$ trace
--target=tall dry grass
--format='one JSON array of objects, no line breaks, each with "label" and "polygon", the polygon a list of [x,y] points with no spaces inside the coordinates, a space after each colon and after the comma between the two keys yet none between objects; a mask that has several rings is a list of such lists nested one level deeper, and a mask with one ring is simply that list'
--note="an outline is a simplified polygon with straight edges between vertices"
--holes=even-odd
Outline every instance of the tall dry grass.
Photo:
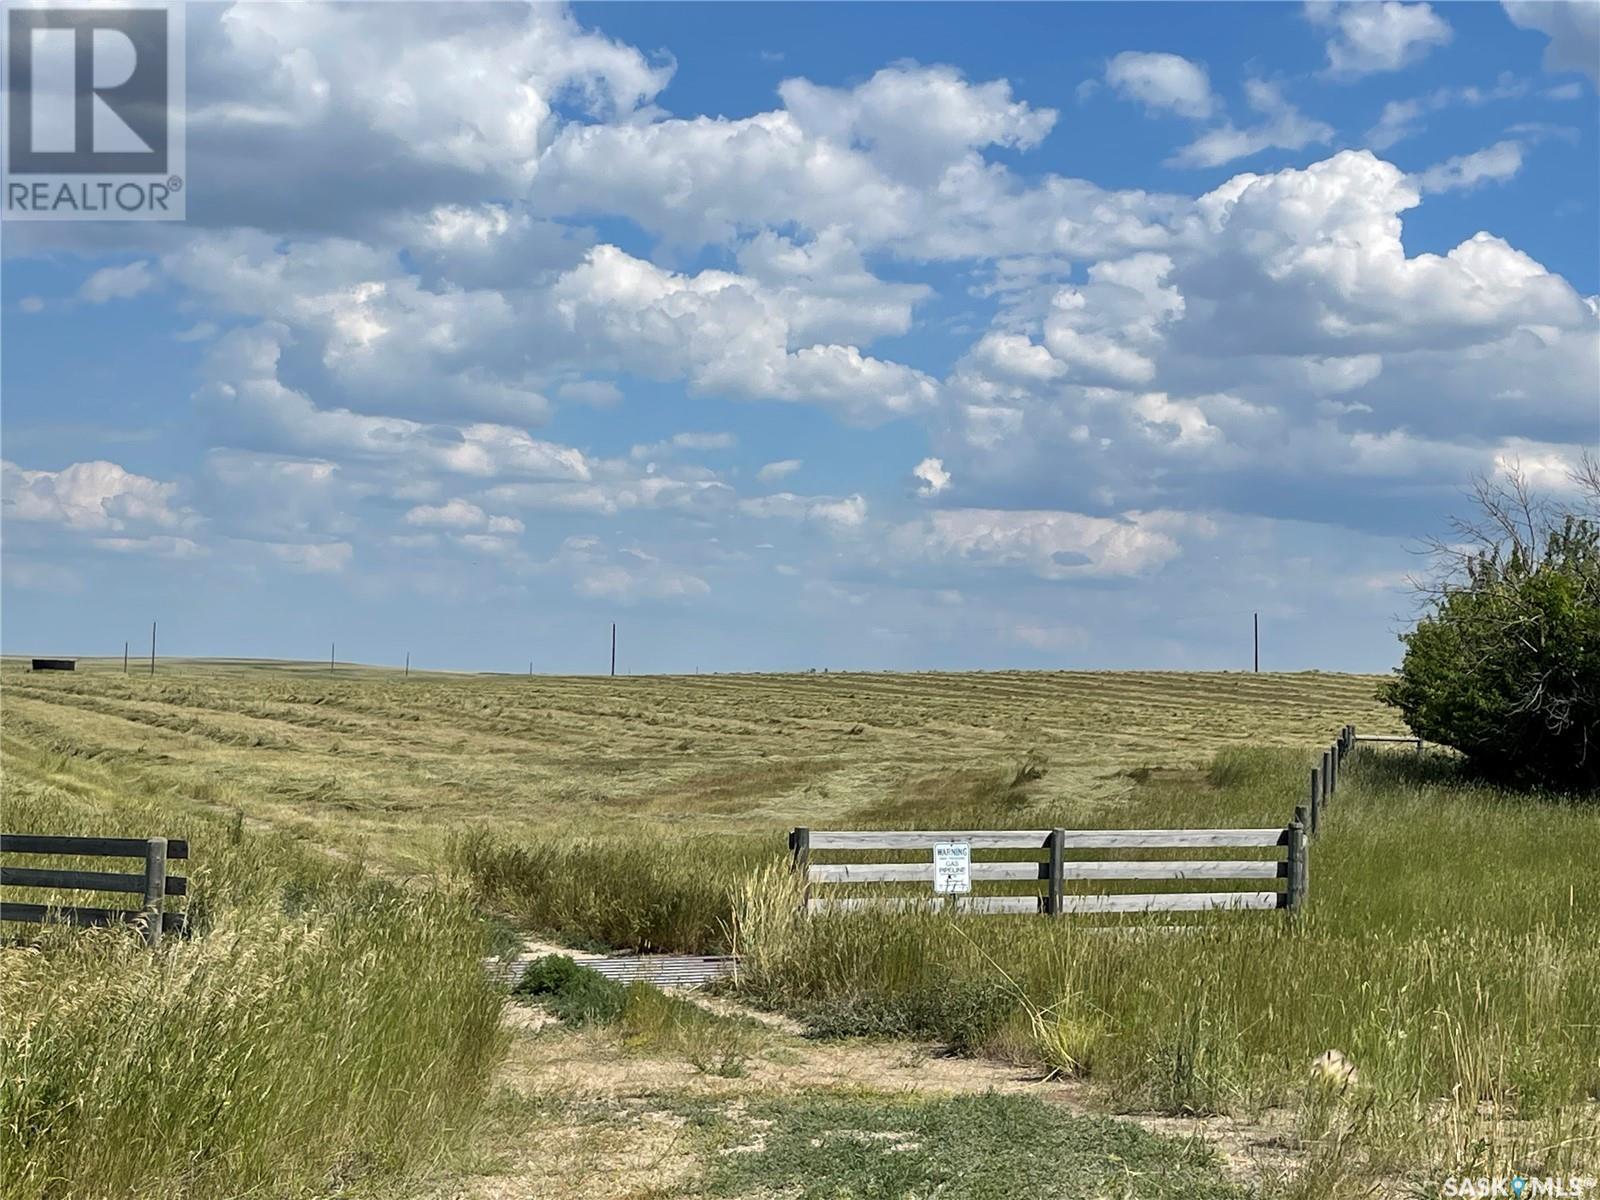
[{"label": "tall dry grass", "polygon": [[405,891],[320,860],[279,837],[258,835],[161,794],[117,791],[116,777],[85,763],[13,752],[6,759],[3,820],[8,828],[68,834],[165,834],[188,836],[196,936],[168,939],[154,955],[128,930],[6,929],[14,939],[0,953],[0,1194],[9,1199],[288,1196],[334,1191],[355,1180],[406,1172],[431,1162],[472,1122],[503,1044],[498,1022],[502,1000],[481,969],[484,926],[462,898],[433,891]]},{"label": "tall dry grass", "polygon": [[480,902],[526,927],[574,946],[709,954],[728,952],[735,896],[751,872],[781,856],[782,837],[691,835],[668,839],[558,836],[541,841],[508,841],[481,830],[456,834],[448,841],[447,858],[469,880]]},{"label": "tall dry grass", "polygon": [[[746,956],[740,985],[754,999],[808,1016],[824,1032],[938,1037],[960,1049],[998,1053],[1089,1077],[1125,1108],[1248,1114],[1273,1105],[1294,1107],[1314,1149],[1358,1172],[1564,1170],[1600,1168],[1600,821],[1592,807],[1519,797],[1465,784],[1450,763],[1364,756],[1352,763],[1312,856],[1312,897],[1305,912],[1214,914],[1170,932],[1171,916],[1136,917],[1097,933],[1085,921],[862,913],[798,917],[792,880],[776,871],[744,888],[736,927]],[[1152,786],[1148,825],[1263,823],[1297,794],[1307,760],[1296,754],[1239,751],[1221,757],[1211,772],[1206,812],[1197,811],[1194,783]],[[1336,1048],[1358,1065],[1358,1081],[1332,1101],[1307,1075],[1315,1057]]]}]

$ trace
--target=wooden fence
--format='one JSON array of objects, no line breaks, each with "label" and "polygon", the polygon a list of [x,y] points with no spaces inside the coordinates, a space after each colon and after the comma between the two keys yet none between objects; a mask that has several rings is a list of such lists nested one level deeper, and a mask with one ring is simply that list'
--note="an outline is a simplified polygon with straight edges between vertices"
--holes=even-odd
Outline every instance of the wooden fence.
[{"label": "wooden fence", "polygon": [[[1138,830],[823,831],[803,827],[792,830],[790,844],[796,870],[804,872],[806,912],[913,909],[947,905],[956,911],[984,913],[1101,914],[1229,909],[1295,909],[1305,902],[1309,885],[1308,831],[1298,821],[1282,828]],[[967,862],[968,883],[1034,883],[1023,894],[930,896],[817,896],[815,889],[837,885],[934,883],[937,869],[932,857],[922,862],[817,862],[818,855],[849,851],[921,851],[937,857],[936,847],[953,847],[958,860],[978,850],[1010,853],[1007,858]],[[1189,881],[1205,884],[1242,880],[1272,881],[1272,889],[1132,893],[1097,895],[1068,893],[1068,883],[1145,880]],[[1085,852],[1127,850],[1178,850],[1236,848],[1282,850],[1281,857],[1246,859],[1127,859],[1075,857]]]},{"label": "wooden fence", "polygon": [[[1354,725],[1345,725],[1311,770],[1308,803],[1293,805],[1293,818],[1285,827],[1254,829],[876,831],[823,831],[800,826],[791,832],[789,842],[795,869],[803,873],[806,912],[948,907],[956,911],[984,913],[1119,913],[1229,909],[1299,909],[1309,893],[1309,844],[1328,819],[1347,757],[1358,743],[1409,743],[1421,753],[1421,738],[1358,734]],[[1068,894],[1069,883],[1143,880],[1222,882],[1272,880],[1272,889],[1096,894]],[[1159,851],[1200,848],[1277,849],[1283,854],[1255,859],[1116,859],[1103,854],[1085,859],[1084,853],[1124,850]],[[879,896],[816,894],[841,885],[935,885],[935,894]],[[941,851],[964,863],[963,891],[939,895],[937,861]],[[818,861],[818,855],[870,851],[924,854],[924,861]],[[969,889],[976,883],[1009,885],[1010,894],[973,895]],[[972,860],[973,851],[993,852],[986,862]],[[1017,892],[1016,884],[1035,885]]]},{"label": "wooden fence", "polygon": [[187,896],[187,878],[167,873],[168,861],[188,859],[187,841],[157,837],[147,839],[0,834],[0,853],[13,854],[127,858],[143,858],[143,874],[0,865],[0,886],[133,894],[142,896],[142,908],[131,910],[0,902],[0,922],[61,923],[97,926],[142,921],[144,937],[151,947],[159,946],[163,931],[182,932],[187,923],[184,914],[164,911],[165,896]]}]

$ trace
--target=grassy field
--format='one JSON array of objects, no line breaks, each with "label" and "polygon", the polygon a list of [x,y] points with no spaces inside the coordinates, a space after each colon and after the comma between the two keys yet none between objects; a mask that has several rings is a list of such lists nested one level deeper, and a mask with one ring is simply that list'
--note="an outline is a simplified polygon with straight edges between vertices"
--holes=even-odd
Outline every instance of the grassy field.
[{"label": "grassy field", "polygon": [[887,674],[653,677],[628,679],[426,675],[309,665],[285,671],[266,663],[184,662],[148,676],[121,674],[121,661],[85,660],[76,674],[33,674],[10,662],[2,675],[10,735],[115,765],[317,843],[367,855],[389,872],[429,874],[450,831],[479,827],[489,813],[499,834],[542,838],[554,829],[633,834],[645,840],[660,832],[773,834],[795,824],[826,825],[870,811],[890,817],[940,805],[979,779],[1040,756],[1049,768],[1029,793],[1034,801],[1118,811],[1146,769],[1203,768],[1216,750],[1236,746],[1302,747],[1327,740],[1348,720],[1370,731],[1400,731],[1393,713],[1373,700],[1374,679],[1351,676],[1139,673]]},{"label": "grassy field", "polygon": [[[744,952],[748,966],[733,1001],[798,1022],[778,1043],[691,1022],[669,1038],[645,1036],[649,1005],[615,1028],[519,1023],[478,1140],[482,1162],[437,1173],[420,1195],[988,1195],[958,1182],[992,1163],[984,1128],[1036,1128],[1041,1163],[1075,1163],[1089,1195],[1374,1194],[1459,1174],[1600,1169],[1600,809],[1568,800],[1511,795],[1471,785],[1447,756],[1359,755],[1312,855],[1312,903],[1296,921],[1269,912],[1208,916],[1177,935],[1124,921],[1125,935],[1087,935],[1084,921],[918,917],[797,920],[782,838],[789,826],[974,827],[1282,825],[1301,797],[1312,753],[1348,721],[1369,732],[1401,731],[1366,677],[1132,673],[869,674],[608,679],[439,675],[233,662],[178,663],[148,678],[90,660],[73,676],[2,672],[8,825],[148,821],[148,804],[184,826],[224,911],[285,920],[283,898],[303,890],[260,863],[337,864],[347,894],[393,883],[382,903],[460,906],[463,885],[476,905],[527,932],[578,946]],[[1222,1126],[1255,1129],[1271,1163],[1227,1176],[1155,1138],[1118,1145],[1127,1127],[1093,1114],[1127,1112],[1162,1134],[1180,1120],[1211,1140]],[[1018,1095],[958,1084],[929,1091],[878,1062],[883,1045],[921,1064],[911,1079],[942,1079],[929,1047],[1009,1071]],[[474,1035],[453,1066],[436,1058],[406,1067],[421,1092],[455,1075],[483,1095],[485,1040]],[[483,929],[464,916],[446,919],[435,954],[462,965],[483,951]],[[849,1127],[855,1176],[833,1178],[805,1149]],[[1310,1081],[1311,1060],[1333,1048],[1357,1064],[1356,1080],[1333,1087]],[[867,1073],[824,1070],[822,1083],[791,1087],[787,1075],[844,1054],[879,1063]],[[1120,1192],[1089,1168],[1124,1152],[1150,1169]],[[381,1182],[442,1151],[443,1137],[364,1176]],[[461,1013],[475,1013],[476,992],[424,973]],[[527,1154],[528,1145],[568,1148],[571,1172]],[[602,1087],[618,1058],[646,1084]],[[384,1116],[351,1103],[346,1129]],[[476,1110],[471,1098],[441,1124],[464,1127]],[[96,968],[85,957],[69,983],[80,988]],[[540,1170],[555,1183],[529,1191],[524,1176]],[[1038,1181],[1001,1172],[1024,1195]],[[45,986],[23,976],[12,996]],[[614,1166],[617,1189],[594,1183]]]}]

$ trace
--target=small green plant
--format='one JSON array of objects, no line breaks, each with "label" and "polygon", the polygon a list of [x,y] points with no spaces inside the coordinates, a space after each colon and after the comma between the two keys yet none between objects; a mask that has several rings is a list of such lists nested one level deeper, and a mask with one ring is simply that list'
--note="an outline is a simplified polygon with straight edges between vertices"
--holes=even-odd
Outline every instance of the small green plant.
[{"label": "small green plant", "polygon": [[934,1099],[864,1093],[847,1095],[814,1092],[753,1102],[736,1111],[691,1109],[683,1114],[697,1125],[707,1146],[704,1194],[712,1196],[782,1196],[800,1200],[836,1200],[841,1197],[944,1197],[985,1200],[1048,1196],[1058,1200],[1244,1200],[1245,1190],[1226,1181],[1212,1153],[1199,1143],[1160,1139],[1129,1122],[1070,1116],[1059,1106],[1031,1097],[992,1094]]},{"label": "small green plant", "polygon": [[1018,1000],[1010,987],[1002,980],[982,977],[958,977],[927,982],[904,991],[888,992],[866,991],[833,993],[801,1009],[809,1030],[816,1037],[858,1036],[938,1040],[959,1053],[974,1053],[984,1048],[1015,1008]]},{"label": "small green plant", "polygon": [[535,1000],[555,1016],[570,1025],[610,1025],[621,1019],[629,991],[621,985],[563,955],[543,956],[531,963],[513,989],[514,995]]},{"label": "small green plant", "polygon": [[637,1053],[680,1056],[700,1073],[727,1078],[743,1077],[749,1059],[763,1046],[764,1030],[748,1019],[711,1012],[688,1000],[669,995],[646,981],[637,981],[628,987],[620,1027],[625,1047]]}]

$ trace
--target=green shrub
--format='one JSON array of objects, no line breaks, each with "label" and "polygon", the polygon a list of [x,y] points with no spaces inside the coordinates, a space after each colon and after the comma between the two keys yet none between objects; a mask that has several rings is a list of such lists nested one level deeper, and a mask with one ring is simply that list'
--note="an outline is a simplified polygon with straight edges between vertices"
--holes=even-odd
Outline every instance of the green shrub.
[{"label": "green shrub", "polygon": [[513,990],[516,995],[535,999],[545,1008],[564,1022],[572,1025],[611,1024],[620,1019],[626,1003],[627,989],[621,985],[563,955],[547,955],[531,963]]},{"label": "green shrub", "polygon": [[1403,640],[1407,649],[1396,677],[1381,688],[1380,697],[1400,709],[1412,730],[1424,739],[1457,748],[1483,773],[1521,783],[1580,790],[1600,789],[1600,520],[1541,507],[1519,489],[1497,489],[1484,485],[1478,498],[1491,519],[1466,552],[1449,552],[1452,569],[1432,591],[1431,610]]}]

